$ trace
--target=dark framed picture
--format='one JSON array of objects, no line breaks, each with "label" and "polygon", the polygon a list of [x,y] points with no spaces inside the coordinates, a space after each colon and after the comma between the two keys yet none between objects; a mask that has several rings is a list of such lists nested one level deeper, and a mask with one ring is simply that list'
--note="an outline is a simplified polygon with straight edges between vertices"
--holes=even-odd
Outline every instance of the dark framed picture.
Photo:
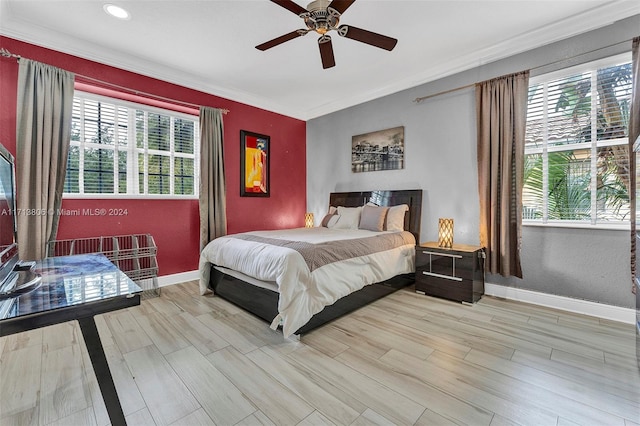
[{"label": "dark framed picture", "polygon": [[270,145],[270,138],[269,136],[243,130],[240,133],[241,151],[240,155],[241,159],[241,176],[240,195],[247,197],[269,197],[270,191],[270,175],[269,171],[270,159],[269,151]]},{"label": "dark framed picture", "polygon": [[404,168],[404,126],[392,128],[354,136],[352,138],[352,172],[361,172],[385,170],[396,170]]}]

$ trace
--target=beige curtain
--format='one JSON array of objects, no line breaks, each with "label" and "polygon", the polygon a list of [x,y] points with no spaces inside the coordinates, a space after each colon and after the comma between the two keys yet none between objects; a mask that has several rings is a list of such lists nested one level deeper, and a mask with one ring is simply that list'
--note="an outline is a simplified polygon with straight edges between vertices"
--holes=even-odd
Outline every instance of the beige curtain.
[{"label": "beige curtain", "polygon": [[629,117],[629,164],[630,180],[629,195],[631,211],[631,215],[630,219],[631,225],[631,264],[632,292],[637,294],[637,288],[635,283],[636,269],[636,230],[637,226],[636,219],[636,169],[637,165],[635,152],[640,151],[640,37],[635,37],[632,43],[632,98]]},{"label": "beige curtain", "polygon": [[476,84],[477,144],[480,209],[480,244],[485,247],[487,256],[485,266],[486,272],[522,278],[520,254],[522,211],[522,196],[524,157],[524,149],[529,71],[502,77]]},{"label": "beige curtain", "polygon": [[21,58],[19,62],[17,108],[17,153],[16,157],[17,203],[18,212],[17,219],[19,254],[20,259],[34,260],[46,257],[47,242],[55,239],[59,221],[59,210],[61,206],[70,138],[74,87],[74,75],[69,72],[31,60]]},{"label": "beige curtain", "polygon": [[223,147],[223,114],[221,110],[208,107],[200,107],[200,138],[201,142],[200,159],[200,196],[199,200],[200,210],[200,251],[209,242],[219,236],[225,235],[227,230],[226,211],[226,196]]}]

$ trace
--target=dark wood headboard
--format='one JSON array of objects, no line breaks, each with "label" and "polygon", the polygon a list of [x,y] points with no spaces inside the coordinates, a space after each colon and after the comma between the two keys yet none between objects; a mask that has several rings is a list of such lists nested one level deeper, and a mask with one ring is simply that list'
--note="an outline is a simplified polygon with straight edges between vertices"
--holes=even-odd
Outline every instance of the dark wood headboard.
[{"label": "dark wood headboard", "polygon": [[422,202],[422,189],[415,190],[383,190],[352,192],[344,192],[330,193],[329,205],[332,206],[356,207],[365,205],[369,201],[380,206],[391,206],[405,204],[409,205],[409,210],[405,216],[405,224],[404,229],[414,234],[417,243],[420,243],[421,212]]}]

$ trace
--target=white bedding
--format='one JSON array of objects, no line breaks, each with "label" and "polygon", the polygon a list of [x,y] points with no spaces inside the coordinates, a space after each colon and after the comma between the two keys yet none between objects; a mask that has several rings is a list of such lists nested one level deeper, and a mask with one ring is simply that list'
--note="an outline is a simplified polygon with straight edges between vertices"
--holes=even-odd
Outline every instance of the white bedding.
[{"label": "white bedding", "polygon": [[[282,324],[284,336],[288,337],[305,324],[314,315],[340,298],[360,289],[366,285],[386,280],[396,275],[413,272],[415,268],[415,242],[391,249],[363,256],[333,262],[310,271],[302,255],[297,251],[289,248],[229,237],[219,237],[208,244],[201,253],[199,265],[200,275],[200,291],[202,295],[211,291],[208,287],[211,264],[234,270],[263,281],[272,281],[277,283],[279,291],[278,315],[271,324],[272,329]],[[301,241],[313,244],[339,240],[362,238],[382,233],[364,230],[338,230],[319,227],[269,231],[257,231],[241,234],[282,240]]]}]

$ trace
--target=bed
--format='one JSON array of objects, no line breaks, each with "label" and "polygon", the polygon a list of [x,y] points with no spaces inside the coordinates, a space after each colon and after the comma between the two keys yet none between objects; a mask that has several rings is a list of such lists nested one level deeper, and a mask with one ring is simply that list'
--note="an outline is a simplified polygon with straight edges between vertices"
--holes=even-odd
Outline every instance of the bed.
[{"label": "bed", "polygon": [[[324,226],[308,229],[302,228],[290,230],[264,231],[236,234],[218,238],[207,245],[200,255],[200,294],[211,293],[229,301],[271,323],[272,328],[281,327],[285,336],[299,336],[332,320],[413,283],[415,267],[415,244],[419,241],[422,198],[422,190],[397,190],[391,191],[340,192],[330,194],[329,205],[337,208],[340,214],[323,218]],[[344,221],[360,207],[361,219],[373,219],[372,211],[386,216],[383,230],[377,218],[364,229],[344,228]],[[336,215],[342,226],[336,225]]]}]

